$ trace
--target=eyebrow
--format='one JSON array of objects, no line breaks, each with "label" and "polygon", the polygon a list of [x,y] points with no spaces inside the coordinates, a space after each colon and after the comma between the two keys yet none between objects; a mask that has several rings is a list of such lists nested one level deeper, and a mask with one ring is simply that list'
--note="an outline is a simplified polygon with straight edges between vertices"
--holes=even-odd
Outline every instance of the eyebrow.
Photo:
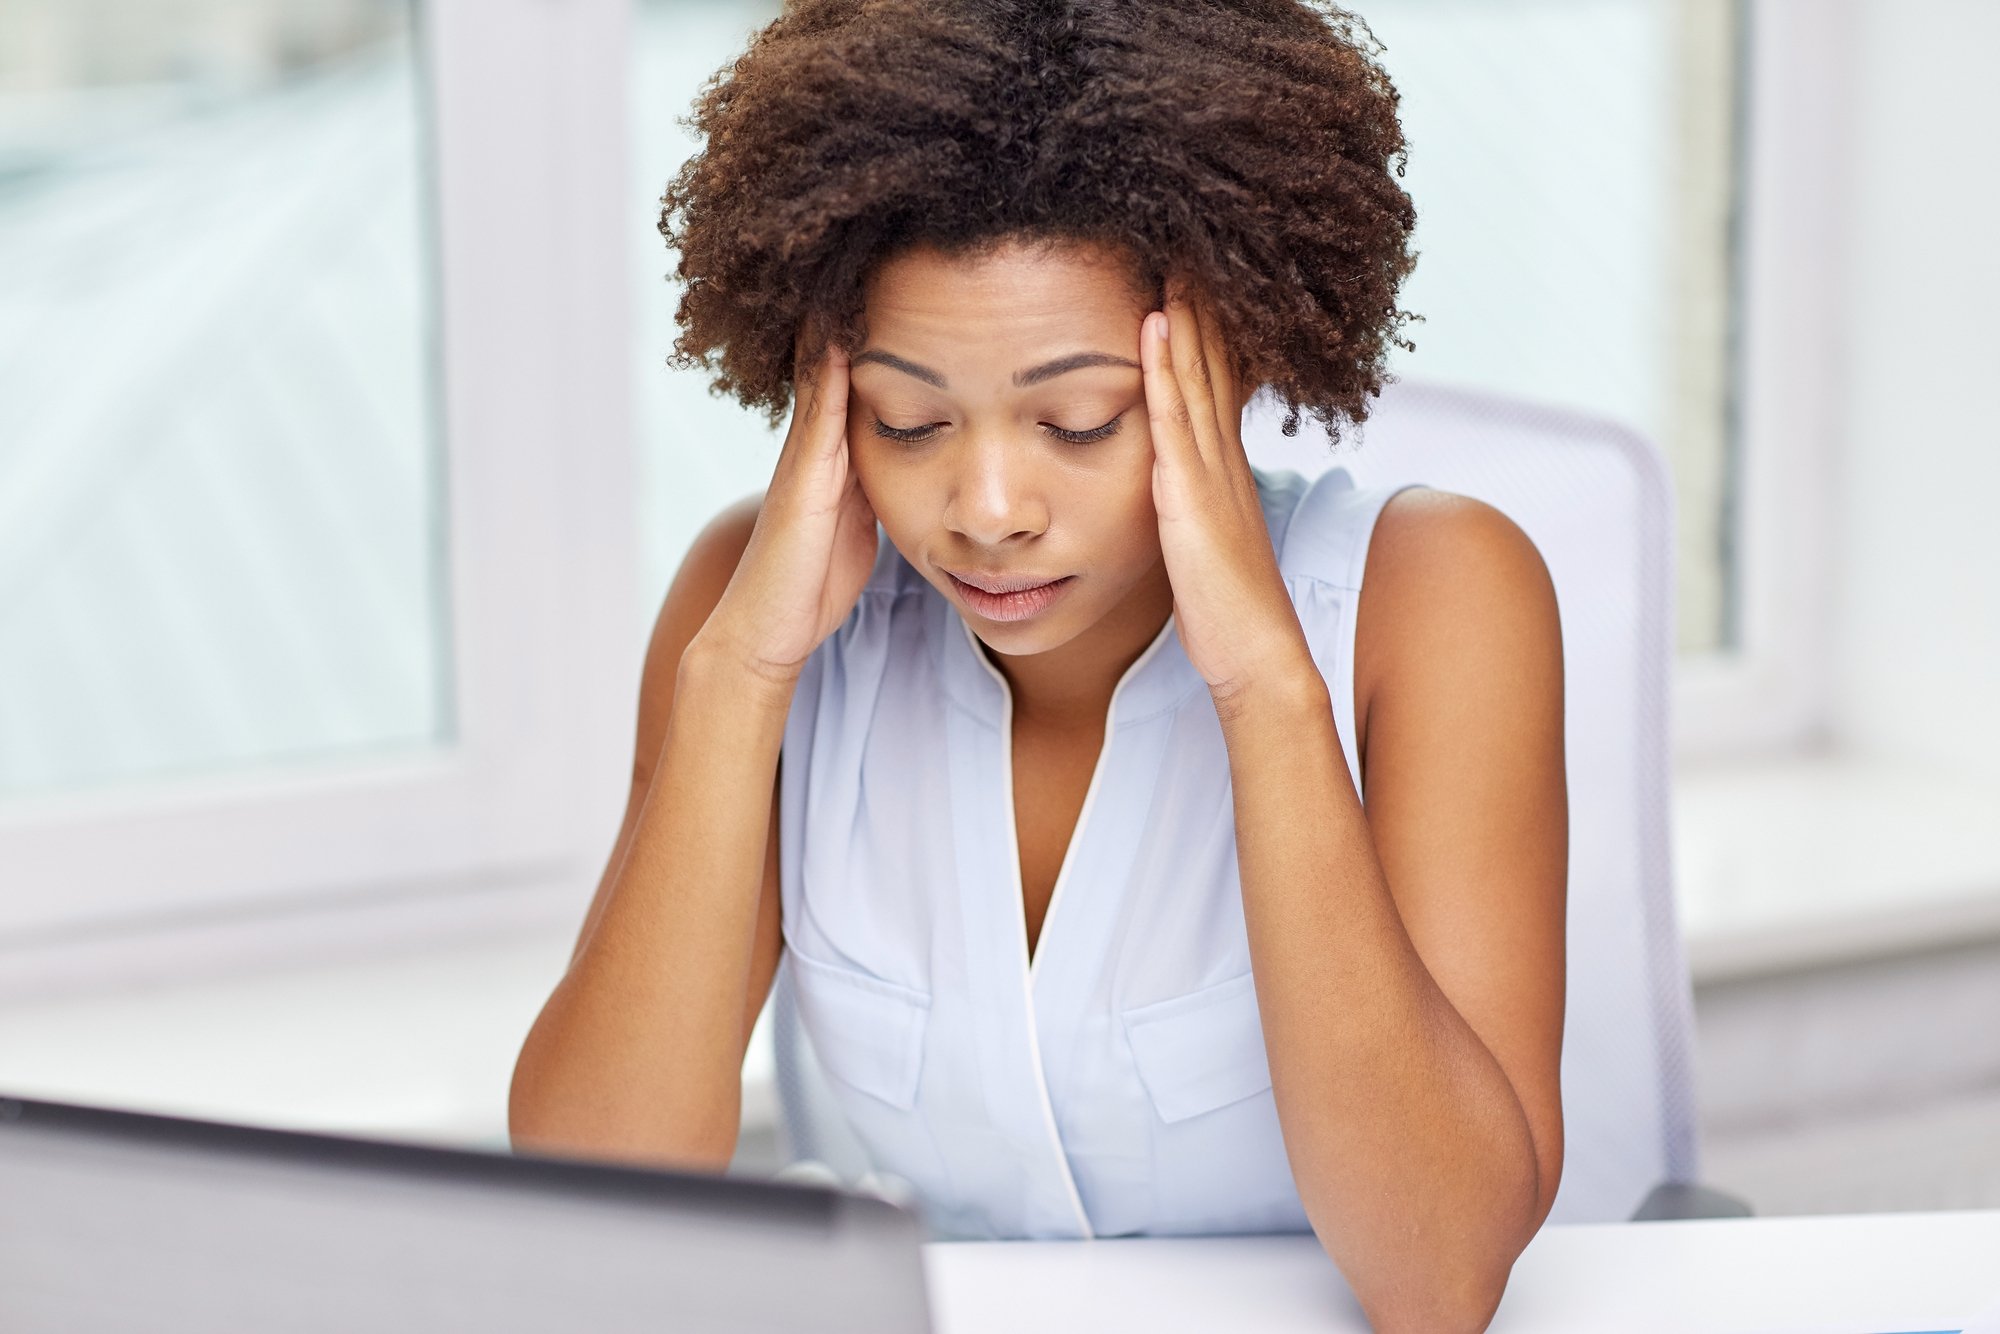
[{"label": "eyebrow", "polygon": [[[1077,369],[1100,366],[1113,366],[1141,369],[1139,363],[1123,357],[1101,352],[1084,352],[1067,355],[1016,373],[1012,380],[1016,387],[1029,387]],[[851,361],[851,367],[871,362],[883,364],[939,388],[949,389],[948,381],[939,372],[883,351],[870,349],[857,354]]]}]

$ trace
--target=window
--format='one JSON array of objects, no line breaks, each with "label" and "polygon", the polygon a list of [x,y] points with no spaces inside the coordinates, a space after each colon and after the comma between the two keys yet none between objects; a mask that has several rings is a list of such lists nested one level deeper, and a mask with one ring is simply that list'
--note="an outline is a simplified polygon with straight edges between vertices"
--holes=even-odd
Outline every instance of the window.
[{"label": "window", "polygon": [[615,253],[628,159],[623,87],[595,75],[621,62],[629,24],[622,1],[336,0],[20,0],[0,22],[0,718],[0,944],[15,962],[121,932],[164,932],[286,912],[297,923],[414,903],[463,932],[511,911],[572,920],[595,882],[625,788],[618,742],[629,739],[630,570],[627,271]]},{"label": "window", "polygon": [[429,204],[412,15],[385,3],[79,7],[43,0],[12,7],[4,124],[12,168],[0,182],[0,498],[0,796],[21,797],[422,751],[454,736]]},{"label": "window", "polygon": [[642,567],[634,616],[649,628],[674,574],[697,532],[724,506],[766,486],[784,437],[734,401],[709,395],[706,374],[665,367],[678,331],[673,317],[682,288],[670,278],[678,262],[656,231],[664,187],[699,143],[683,124],[701,84],[742,51],[752,33],[777,16],[777,0],[637,0],[631,70],[634,89],[634,164],[637,177],[629,226],[633,271],[638,277],[633,370],[637,399],[640,482],[639,497]]},{"label": "window", "polygon": [[1686,654],[1716,651],[1730,644],[1727,503],[1735,140],[1736,16],[1731,0],[1507,0],[1376,0],[1360,9],[1384,47],[1381,59],[1399,89],[1409,151],[1407,186],[1417,203],[1419,260],[1403,302],[1425,319],[1409,331],[1417,348],[1394,363],[1402,375],[1466,384],[1595,413],[1636,429],[1667,456],[1679,495],[1678,646]]}]

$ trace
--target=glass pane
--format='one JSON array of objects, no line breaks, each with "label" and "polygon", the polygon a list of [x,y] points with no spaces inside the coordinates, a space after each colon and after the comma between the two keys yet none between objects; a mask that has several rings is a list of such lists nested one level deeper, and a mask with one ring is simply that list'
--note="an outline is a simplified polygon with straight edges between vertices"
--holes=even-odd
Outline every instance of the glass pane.
[{"label": "glass pane", "polygon": [[[1491,389],[1614,418],[1659,443],[1674,474],[1680,505],[1679,648],[1692,653],[1723,647],[1728,639],[1728,552],[1736,139],[1736,6],[1733,0],[1375,0],[1356,6],[1385,47],[1380,58],[1398,86],[1409,148],[1406,184],[1417,204],[1419,261],[1403,302],[1425,318],[1407,329],[1417,351],[1393,357],[1398,374]],[[768,0],[640,0],[636,92],[639,180],[633,229],[643,276],[639,362],[647,556],[643,616],[648,622],[693,533],[726,502],[764,485],[780,439],[750,414],[707,396],[705,377],[662,367],[674,335],[672,265],[654,229],[662,186],[696,145],[679,124],[703,80],[743,50],[749,33],[777,12]]]},{"label": "glass pane", "polygon": [[1728,638],[1726,543],[1735,191],[1736,11],[1732,0],[1376,0],[1359,8],[1384,47],[1382,61],[1398,88],[1409,151],[1405,183],[1418,206],[1417,261],[1403,304],[1425,318],[1407,330],[1417,349],[1393,360],[1399,374],[1473,385],[1580,409],[1622,422],[1660,445],[1674,476],[1680,506],[1679,647],[1684,653],[1716,649]]},{"label": "glass pane", "polygon": [[434,744],[452,731],[429,181],[414,13],[404,0],[96,0],[9,0],[0,20],[0,797],[350,757]]},{"label": "glass pane", "polygon": [[699,144],[680,119],[688,115],[701,84],[744,50],[752,33],[778,15],[779,0],[639,0],[636,6],[632,104],[634,108],[633,269],[644,284],[635,305],[635,374],[640,475],[642,568],[637,616],[649,630],[673,575],[698,530],[724,506],[767,485],[784,436],[733,400],[710,396],[706,372],[674,370],[665,365],[678,332],[673,316],[682,288],[671,277],[679,261],[657,232],[661,198],[668,182]]}]

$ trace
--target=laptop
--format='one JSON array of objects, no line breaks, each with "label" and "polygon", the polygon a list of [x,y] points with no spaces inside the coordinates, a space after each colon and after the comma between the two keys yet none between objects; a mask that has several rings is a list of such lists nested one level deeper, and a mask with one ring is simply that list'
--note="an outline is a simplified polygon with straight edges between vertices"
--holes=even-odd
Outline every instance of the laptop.
[{"label": "laptop", "polygon": [[931,1329],[917,1214],[884,1200],[827,1187],[619,1166],[561,1157],[454,1149],[249,1126],[0,1095],[0,1328],[11,1334],[232,1334],[519,1332],[742,1332],[914,1334]]}]

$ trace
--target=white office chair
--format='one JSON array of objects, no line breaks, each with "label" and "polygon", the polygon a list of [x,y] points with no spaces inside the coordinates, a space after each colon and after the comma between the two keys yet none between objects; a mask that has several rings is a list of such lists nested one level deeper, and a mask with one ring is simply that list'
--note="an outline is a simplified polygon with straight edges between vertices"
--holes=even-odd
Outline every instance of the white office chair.
[{"label": "white office chair", "polygon": [[[1282,436],[1278,411],[1261,395],[1245,416],[1245,449],[1256,466],[1314,476],[1329,466],[1345,466],[1361,487],[1411,480],[1482,499],[1507,513],[1534,541],[1549,568],[1559,599],[1564,641],[1566,757],[1570,815],[1566,1022],[1562,1071],[1566,1152],[1563,1179],[1549,1222],[1593,1222],[1748,1213],[1742,1202],[1695,1184],[1697,1144],[1691,1058],[1692,998],[1672,897],[1669,835],[1669,693],[1673,648],[1673,494],[1666,465],[1652,444],[1616,424],[1488,394],[1415,383],[1388,386],[1365,425],[1330,453],[1323,431],[1307,422],[1295,438]],[[869,1166],[823,1085],[793,1007],[787,968],[781,966],[772,997],[782,1148],[791,1160],[818,1159],[852,1182]]]}]

